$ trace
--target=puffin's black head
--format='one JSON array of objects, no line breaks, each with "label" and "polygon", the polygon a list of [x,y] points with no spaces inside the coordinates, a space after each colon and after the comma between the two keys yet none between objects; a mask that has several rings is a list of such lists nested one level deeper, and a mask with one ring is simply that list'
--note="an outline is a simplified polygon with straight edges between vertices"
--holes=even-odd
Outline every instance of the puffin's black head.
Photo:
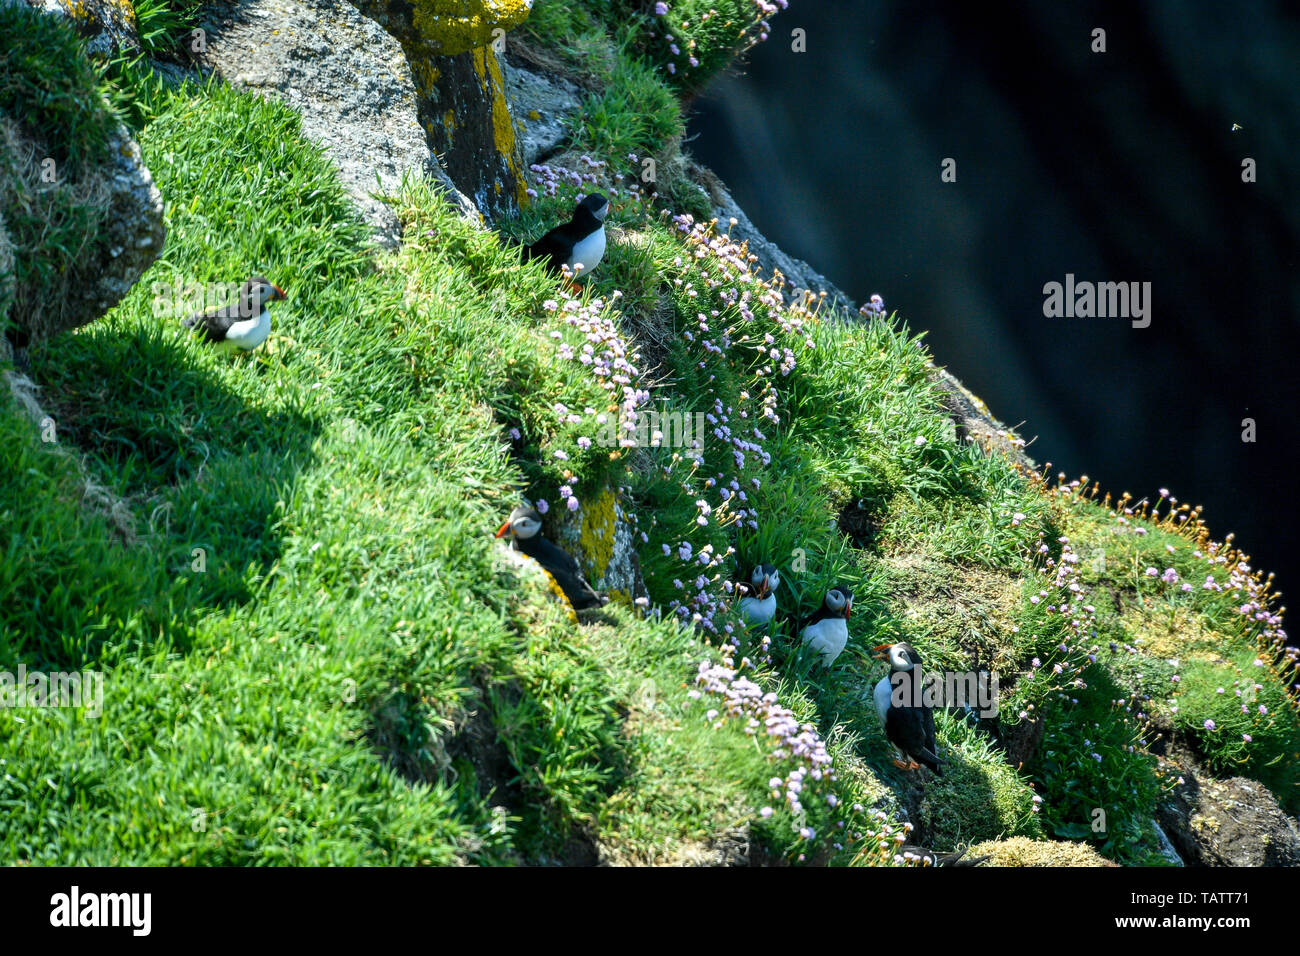
[{"label": "puffin's black head", "polygon": [[513,538],[524,539],[530,539],[540,533],[542,525],[541,515],[533,508],[520,506],[514,509],[509,518],[497,531],[495,537],[500,538],[508,535]]},{"label": "puffin's black head", "polygon": [[578,210],[585,208],[599,221],[603,222],[607,216],[610,208],[609,200],[600,193],[591,193],[579,202],[575,214],[576,216]]},{"label": "puffin's black head", "polygon": [[841,615],[847,620],[850,616],[853,599],[851,592],[848,588],[842,585],[838,585],[827,591],[824,600],[824,605],[826,609],[837,615]]},{"label": "puffin's black head", "polygon": [[750,577],[750,582],[756,597],[764,600],[768,595],[776,590],[780,583],[779,572],[775,566],[768,564],[759,564],[753,570]]},{"label": "puffin's black head", "polygon": [[920,655],[911,645],[905,642],[899,642],[892,644],[883,644],[876,647],[874,657],[879,660],[888,660],[892,671],[909,671],[922,662]]},{"label": "puffin's black head", "polygon": [[287,297],[283,290],[263,276],[257,275],[247,280],[243,285],[240,298],[241,310],[246,314],[250,315],[260,312],[267,302],[283,300]]}]

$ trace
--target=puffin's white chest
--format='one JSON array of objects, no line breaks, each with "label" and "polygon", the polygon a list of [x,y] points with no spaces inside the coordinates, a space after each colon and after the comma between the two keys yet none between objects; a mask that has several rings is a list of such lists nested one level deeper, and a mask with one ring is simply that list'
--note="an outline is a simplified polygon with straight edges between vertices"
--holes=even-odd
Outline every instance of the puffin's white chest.
[{"label": "puffin's white chest", "polygon": [[892,673],[882,678],[875,686],[873,692],[874,705],[883,726],[891,704],[893,687],[891,681]]},{"label": "puffin's white chest", "polygon": [[263,343],[268,336],[271,326],[268,308],[263,308],[259,315],[233,324],[228,328],[223,344],[227,351],[250,351]]},{"label": "puffin's white chest", "polygon": [[760,599],[745,597],[740,600],[739,607],[742,616],[749,625],[763,625],[768,623],[773,619],[776,609],[776,600],[774,594],[769,594],[766,598]]},{"label": "puffin's white chest", "polygon": [[806,627],[802,635],[802,642],[821,653],[823,664],[830,666],[846,646],[848,638],[847,621],[843,618],[826,618]]},{"label": "puffin's white chest", "polygon": [[575,244],[568,264],[573,271],[579,275],[591,272],[600,263],[606,248],[606,240],[605,231],[603,225],[595,231]]}]

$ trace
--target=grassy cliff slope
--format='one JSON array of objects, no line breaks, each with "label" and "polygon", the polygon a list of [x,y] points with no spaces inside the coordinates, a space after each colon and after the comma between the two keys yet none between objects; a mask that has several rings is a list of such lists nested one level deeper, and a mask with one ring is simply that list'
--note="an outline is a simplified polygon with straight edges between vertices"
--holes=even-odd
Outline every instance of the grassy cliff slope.
[{"label": "grassy cliff slope", "polygon": [[[33,351],[31,372],[58,433],[49,444],[16,407],[0,406],[0,671],[93,669],[106,675],[102,717],[71,709],[0,708],[0,860],[39,863],[379,863],[724,862],[891,863],[905,816],[936,850],[1013,837],[1083,841],[1121,863],[1156,861],[1153,807],[1177,773],[1156,738],[1177,736],[1217,772],[1255,776],[1295,812],[1300,730],[1268,584],[1168,495],[1100,502],[1088,481],[1052,483],[962,439],[944,406],[922,339],[883,311],[844,318],[758,274],[721,225],[698,221],[701,198],[680,170],[680,82],[651,47],[655,13],[541,1],[529,31],[560,62],[581,62],[599,79],[572,130],[572,151],[534,174],[535,203],[504,231],[532,238],[596,183],[615,197],[608,257],[577,299],[417,181],[392,198],[407,238],[397,253],[372,248],[319,148],[303,139],[292,109],[213,83],[167,90],[130,70],[119,74],[120,96],[135,104],[144,156],[167,202],[168,243],[161,259],[109,317]],[[940,714],[943,780],[897,771],[871,706],[875,644],[910,640],[935,668],[996,670],[1003,692],[997,719]],[[493,543],[492,532],[521,495],[578,524],[584,562],[596,573],[610,557],[614,524],[631,532],[646,586],[580,624]],[[290,292],[268,345],[250,357],[227,361],[181,332],[171,288],[241,278],[259,270]],[[794,626],[835,582],[855,592],[849,647],[829,671],[800,654]],[[746,633],[729,606],[728,580],[760,559],[782,568],[781,613],[770,632]],[[703,434],[622,444],[643,412],[704,417]],[[113,521],[81,500],[89,477],[120,503]],[[659,157],[658,199],[638,188],[643,156]]]}]

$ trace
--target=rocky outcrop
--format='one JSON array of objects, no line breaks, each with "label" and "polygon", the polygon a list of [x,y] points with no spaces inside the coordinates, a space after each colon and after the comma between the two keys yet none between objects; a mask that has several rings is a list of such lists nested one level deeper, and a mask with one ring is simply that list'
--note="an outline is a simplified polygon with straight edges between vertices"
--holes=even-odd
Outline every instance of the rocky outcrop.
[{"label": "rocky outcrop", "polygon": [[212,6],[202,26],[207,32],[207,49],[199,61],[235,85],[280,98],[301,114],[304,133],[325,149],[363,217],[383,246],[394,247],[400,239],[400,226],[392,209],[374,194],[395,192],[405,174],[423,175],[441,183],[447,196],[464,214],[477,217],[473,204],[455,188],[430,152],[427,137],[417,121],[417,93],[401,46],[377,23],[348,4],[319,0],[249,0]]},{"label": "rocky outcrop", "polygon": [[500,56],[506,33],[528,18],[533,0],[351,0],[357,8],[399,41],[410,65],[418,95],[418,116],[432,149],[439,156],[450,179],[473,199],[480,212],[492,219],[514,212],[526,200]]},{"label": "rocky outcrop", "polygon": [[[105,146],[96,156],[75,156],[56,162],[42,138],[49,134],[30,121],[24,125],[12,116],[0,117],[0,277],[0,306],[6,306],[16,327],[13,336],[20,347],[87,324],[111,309],[130,289],[161,252],[165,234],[162,199],[144,162],[138,145],[123,125],[112,121]],[[134,36],[134,19],[113,19],[105,9],[96,36],[109,37],[114,45],[126,47]],[[59,95],[87,97],[86,110],[111,110],[93,87],[65,90]],[[102,9],[96,4],[75,4],[73,13],[57,13],[76,24],[84,11]],[[38,116],[44,104],[32,103],[32,115]],[[4,5],[21,6],[13,0]]]},{"label": "rocky outcrop", "polygon": [[120,53],[134,53],[140,50],[135,12],[131,3],[120,0],[26,0],[29,5],[50,14],[64,18],[77,34],[85,40],[87,53],[93,56],[110,56]]},{"label": "rocky outcrop", "polygon": [[[0,127],[0,219],[7,206],[49,209],[60,216],[80,209],[86,218],[74,267],[59,275],[43,277],[38,272],[28,281],[16,283],[6,298],[11,299],[19,343],[37,342],[96,320],[123,298],[162,250],[165,233],[162,199],[142,158],[138,144],[120,124],[109,140],[106,165],[89,168],[65,180],[47,184],[41,181],[41,163],[46,150],[7,121]],[[20,242],[15,257],[44,255],[38,235],[32,235],[29,242]]]},{"label": "rocky outcrop", "polygon": [[1183,770],[1183,781],[1158,809],[1157,820],[1182,859],[1190,866],[1300,866],[1300,826],[1280,808],[1274,795],[1261,784],[1242,776],[1221,780]]},{"label": "rocky outcrop", "polygon": [[577,513],[558,509],[552,518],[556,527],[555,540],[563,548],[578,557],[590,582],[596,590],[624,603],[628,603],[645,592],[632,530],[613,490],[608,488],[582,505]]},{"label": "rocky outcrop", "polygon": [[1014,463],[1031,470],[1036,467],[1034,462],[1025,452],[1026,443],[1013,429],[996,418],[985,402],[968,389],[945,368],[933,366],[931,372],[932,379],[944,395],[944,406],[955,426],[957,437],[980,444],[986,450],[996,450]]},{"label": "rocky outcrop", "polygon": [[525,21],[531,12],[532,0],[355,0],[355,4],[368,16],[376,20],[389,33],[399,39],[411,54],[422,60],[434,57],[458,55],[488,46]]},{"label": "rocky outcrop", "polygon": [[582,92],[576,85],[558,77],[549,78],[529,69],[517,60],[508,57],[504,62],[507,98],[513,118],[521,163],[525,167],[544,161],[563,147],[569,135],[568,122],[579,111]]}]

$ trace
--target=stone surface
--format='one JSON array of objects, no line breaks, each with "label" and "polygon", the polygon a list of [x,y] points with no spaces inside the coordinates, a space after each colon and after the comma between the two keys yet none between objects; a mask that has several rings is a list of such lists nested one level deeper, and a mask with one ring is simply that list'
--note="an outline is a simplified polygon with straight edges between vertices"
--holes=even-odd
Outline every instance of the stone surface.
[{"label": "stone surface", "polygon": [[586,500],[578,512],[571,513],[559,506],[552,505],[549,524],[555,527],[553,540],[578,559],[589,581],[597,591],[625,604],[644,594],[644,588],[632,530],[612,488]]},{"label": "stone surface", "polygon": [[1013,462],[1032,470],[1036,464],[1025,452],[1026,443],[1014,430],[997,419],[982,399],[972,393],[954,376],[944,368],[932,366],[931,377],[944,394],[944,405],[957,430],[957,437],[978,443],[987,450],[997,450]]},{"label": "stone surface", "polygon": [[507,57],[504,62],[507,97],[515,125],[517,143],[523,168],[542,162],[559,150],[567,140],[570,121],[580,108],[582,91],[575,85],[563,79],[546,77],[523,66],[520,61]]},{"label": "stone surface", "polygon": [[1159,822],[1153,819],[1152,824],[1158,840],[1160,853],[1172,866],[1185,866],[1184,862]]},{"label": "stone surface", "polygon": [[400,40],[410,53],[420,58],[454,56],[482,48],[502,38],[506,32],[523,23],[531,12],[532,0],[353,0],[360,10],[380,24],[386,31]]},{"label": "stone surface", "polygon": [[1158,809],[1157,820],[1180,856],[1190,866],[1300,866],[1300,828],[1295,819],[1284,813],[1272,793],[1256,781],[1240,777],[1218,780],[1184,768],[1183,781]]},{"label": "stone surface", "polygon": [[66,190],[77,204],[94,210],[77,267],[44,288],[9,286],[7,293],[0,288],[0,300],[17,302],[11,309],[19,345],[42,341],[95,320],[114,306],[130,289],[161,252],[165,235],[162,199],[136,143],[124,126],[118,124],[110,136],[105,164],[82,171],[76,178],[50,185],[40,182],[40,161],[45,152],[39,144],[27,139],[17,125],[7,121],[0,123],[0,162],[7,174],[0,178],[0,188],[13,188],[29,194],[49,188]]},{"label": "stone surface", "polygon": [[96,56],[110,57],[118,53],[134,53],[140,50],[135,12],[131,3],[121,0],[27,0],[29,6],[65,19],[86,42],[87,53]]},{"label": "stone surface", "polygon": [[[418,97],[418,118],[452,182],[472,199],[480,212],[491,221],[513,216],[526,200],[514,126],[506,96],[506,84],[498,53],[490,46],[460,54],[423,60],[411,59]],[[407,47],[408,59],[414,55]]]},{"label": "stone surface", "polygon": [[[101,228],[101,245],[105,253],[95,271],[98,281],[79,296],[86,309],[79,318],[87,322],[102,315],[128,293],[142,274],[162,252],[165,238],[162,196],[144,162],[139,146],[124,127],[119,125],[108,147],[112,162],[105,172],[108,178],[109,199],[105,221]],[[79,320],[72,327],[85,323]]]},{"label": "stone surface", "polygon": [[282,99],[301,114],[304,133],[325,148],[365,220],[376,230],[376,238],[389,248],[398,244],[401,229],[391,209],[372,194],[395,191],[405,173],[423,174],[441,183],[449,199],[465,214],[477,218],[473,204],[453,186],[433,156],[418,121],[415,85],[401,45],[378,25],[349,4],[317,0],[246,0],[209,7],[203,27],[208,33],[208,51],[201,57],[204,66],[216,70],[233,84]]},{"label": "stone surface", "polygon": [[524,21],[531,10],[531,0],[352,0],[356,8],[382,26],[400,44],[412,69],[418,100],[418,118],[433,150],[440,158],[451,181],[472,198],[480,212],[491,220],[515,213],[526,198],[499,53],[504,48],[506,32]]}]

